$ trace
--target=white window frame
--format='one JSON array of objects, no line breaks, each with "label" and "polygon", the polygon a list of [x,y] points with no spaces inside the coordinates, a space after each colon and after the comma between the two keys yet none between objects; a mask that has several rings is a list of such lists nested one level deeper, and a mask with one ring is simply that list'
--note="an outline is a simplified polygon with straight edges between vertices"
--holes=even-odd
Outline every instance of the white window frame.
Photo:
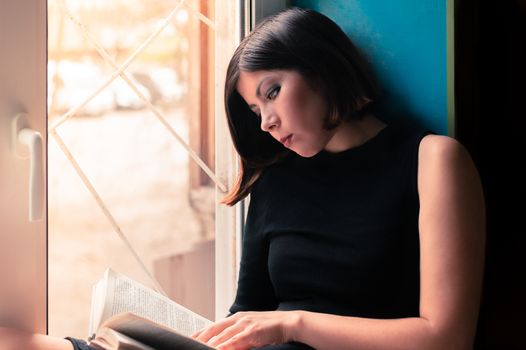
[{"label": "white window frame", "polygon": [[[244,0],[225,0],[221,5],[215,6],[216,29],[215,36],[215,141],[215,170],[218,177],[223,183],[233,184],[236,178],[238,158],[230,140],[230,136],[226,119],[223,99],[226,68],[232,54],[237,46],[242,35],[242,26],[244,15]],[[215,316],[218,320],[226,315],[230,306],[234,299],[237,281],[237,271],[239,250],[238,245],[240,234],[239,224],[240,220],[239,209],[242,205],[238,204],[234,208],[218,203],[225,194],[216,187],[215,255],[215,273],[216,279],[215,308]],[[229,40],[229,33],[234,33],[235,41]]]},{"label": "white window frame", "polygon": [[[0,2],[0,44],[2,48],[2,64],[0,71],[0,253],[8,262],[2,260],[0,270],[0,324],[21,327],[30,331],[43,333],[47,331],[46,319],[47,309],[47,256],[46,245],[47,241],[46,192],[47,125],[46,114],[46,39],[47,5],[46,1],[34,0],[9,0]],[[42,140],[42,163],[33,169],[33,178],[45,186],[37,191],[30,191],[29,181],[30,167],[29,153],[27,147],[13,147],[18,139],[10,129],[14,116],[24,112],[24,121],[19,125],[39,133]],[[37,212],[43,215],[30,215],[30,204],[37,205]],[[36,156],[36,146],[33,152]]]},{"label": "white window frame", "polygon": [[[234,33],[234,37],[241,39],[252,30],[261,19],[290,5],[290,0],[225,0],[222,6],[216,6],[215,17],[217,22],[215,48],[216,78],[215,94],[216,136],[216,174],[224,183],[233,184],[237,173],[238,158],[231,144],[225,113],[224,100],[224,82],[227,65],[240,40],[235,42],[228,42],[224,40],[226,33]],[[218,202],[224,194],[216,189],[216,303],[216,320],[226,316],[235,297],[241,254],[241,244],[246,213],[245,199],[237,204],[234,211]],[[224,140],[230,140],[226,144]]]}]

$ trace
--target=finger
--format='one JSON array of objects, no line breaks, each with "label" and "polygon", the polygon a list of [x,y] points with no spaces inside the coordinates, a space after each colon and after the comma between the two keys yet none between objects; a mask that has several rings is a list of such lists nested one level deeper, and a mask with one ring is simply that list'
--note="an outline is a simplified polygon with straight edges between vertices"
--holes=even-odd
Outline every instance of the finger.
[{"label": "finger", "polygon": [[217,335],[222,332],[222,331],[233,323],[232,320],[227,319],[222,321],[218,322],[203,330],[195,339],[204,343],[207,343],[213,336]]},{"label": "finger", "polygon": [[214,347],[218,350],[244,350],[251,349],[258,346],[250,341],[250,333],[246,331],[237,334],[228,339],[224,342]]},{"label": "finger", "polygon": [[238,334],[242,332],[243,332],[244,328],[240,327],[238,323],[226,328],[220,333],[211,338],[207,343],[207,345],[214,347],[215,347],[221,344],[234,337]]}]

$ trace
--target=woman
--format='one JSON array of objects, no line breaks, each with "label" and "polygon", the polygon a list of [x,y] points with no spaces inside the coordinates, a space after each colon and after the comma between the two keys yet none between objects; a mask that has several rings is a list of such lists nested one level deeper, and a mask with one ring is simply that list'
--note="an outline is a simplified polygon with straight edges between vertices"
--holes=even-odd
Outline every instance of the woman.
[{"label": "woman", "polygon": [[[242,164],[238,181],[223,202],[231,206],[251,193],[236,299],[228,317],[195,334],[195,338],[217,349],[249,349],[262,347],[274,350],[313,349],[468,349],[472,347],[479,307],[484,254],[485,228],[484,200],[478,174],[467,151],[454,139],[414,127],[387,125],[372,112],[381,94],[367,66],[349,39],[333,21],[315,11],[292,8],[266,19],[242,42],[232,57],[226,77],[225,101],[230,131]],[[71,342],[78,350],[87,346],[78,340],[59,340],[42,337],[35,340],[33,348],[71,349]],[[5,341],[27,339],[4,329]]]},{"label": "woman", "polygon": [[366,65],[349,39],[333,21],[314,11],[292,8],[265,20],[240,45],[234,54],[227,71],[225,101],[231,135],[242,162],[238,183],[224,200],[229,206],[251,193],[236,300],[230,310],[233,315],[195,334],[195,338],[219,349],[246,349],[263,347],[270,349],[468,349],[472,347],[478,312],[483,267],[485,219],[483,194],[478,174],[467,151],[454,139],[418,129],[385,124],[371,112],[380,94]]}]

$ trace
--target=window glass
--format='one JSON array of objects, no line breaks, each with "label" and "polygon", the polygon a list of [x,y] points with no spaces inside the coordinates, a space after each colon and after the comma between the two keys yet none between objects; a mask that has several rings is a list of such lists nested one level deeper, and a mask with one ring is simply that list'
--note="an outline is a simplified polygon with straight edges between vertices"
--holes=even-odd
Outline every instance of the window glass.
[{"label": "window glass", "polygon": [[168,296],[210,319],[214,317],[214,297],[215,187],[218,180],[214,178],[215,139],[214,124],[214,1],[146,0],[48,0],[48,120],[49,124],[48,177],[49,334],[86,338],[90,310],[91,288],[109,267],[150,286],[154,284],[141,264],[153,275]]}]

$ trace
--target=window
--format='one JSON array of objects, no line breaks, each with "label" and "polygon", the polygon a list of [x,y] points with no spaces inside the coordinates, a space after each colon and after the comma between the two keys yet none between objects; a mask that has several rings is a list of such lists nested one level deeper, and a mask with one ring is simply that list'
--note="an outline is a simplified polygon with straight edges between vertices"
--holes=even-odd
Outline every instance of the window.
[{"label": "window", "polygon": [[168,296],[211,319],[223,316],[233,297],[236,278],[236,210],[217,204],[228,184],[232,183],[237,161],[231,146],[223,113],[222,88],[226,64],[239,36],[240,6],[232,0],[218,3],[212,0],[166,0],[153,2],[145,0],[80,1],[48,0],[48,180],[49,334],[85,337],[88,327],[91,287],[103,274],[107,266],[155,288],[161,288]]}]

